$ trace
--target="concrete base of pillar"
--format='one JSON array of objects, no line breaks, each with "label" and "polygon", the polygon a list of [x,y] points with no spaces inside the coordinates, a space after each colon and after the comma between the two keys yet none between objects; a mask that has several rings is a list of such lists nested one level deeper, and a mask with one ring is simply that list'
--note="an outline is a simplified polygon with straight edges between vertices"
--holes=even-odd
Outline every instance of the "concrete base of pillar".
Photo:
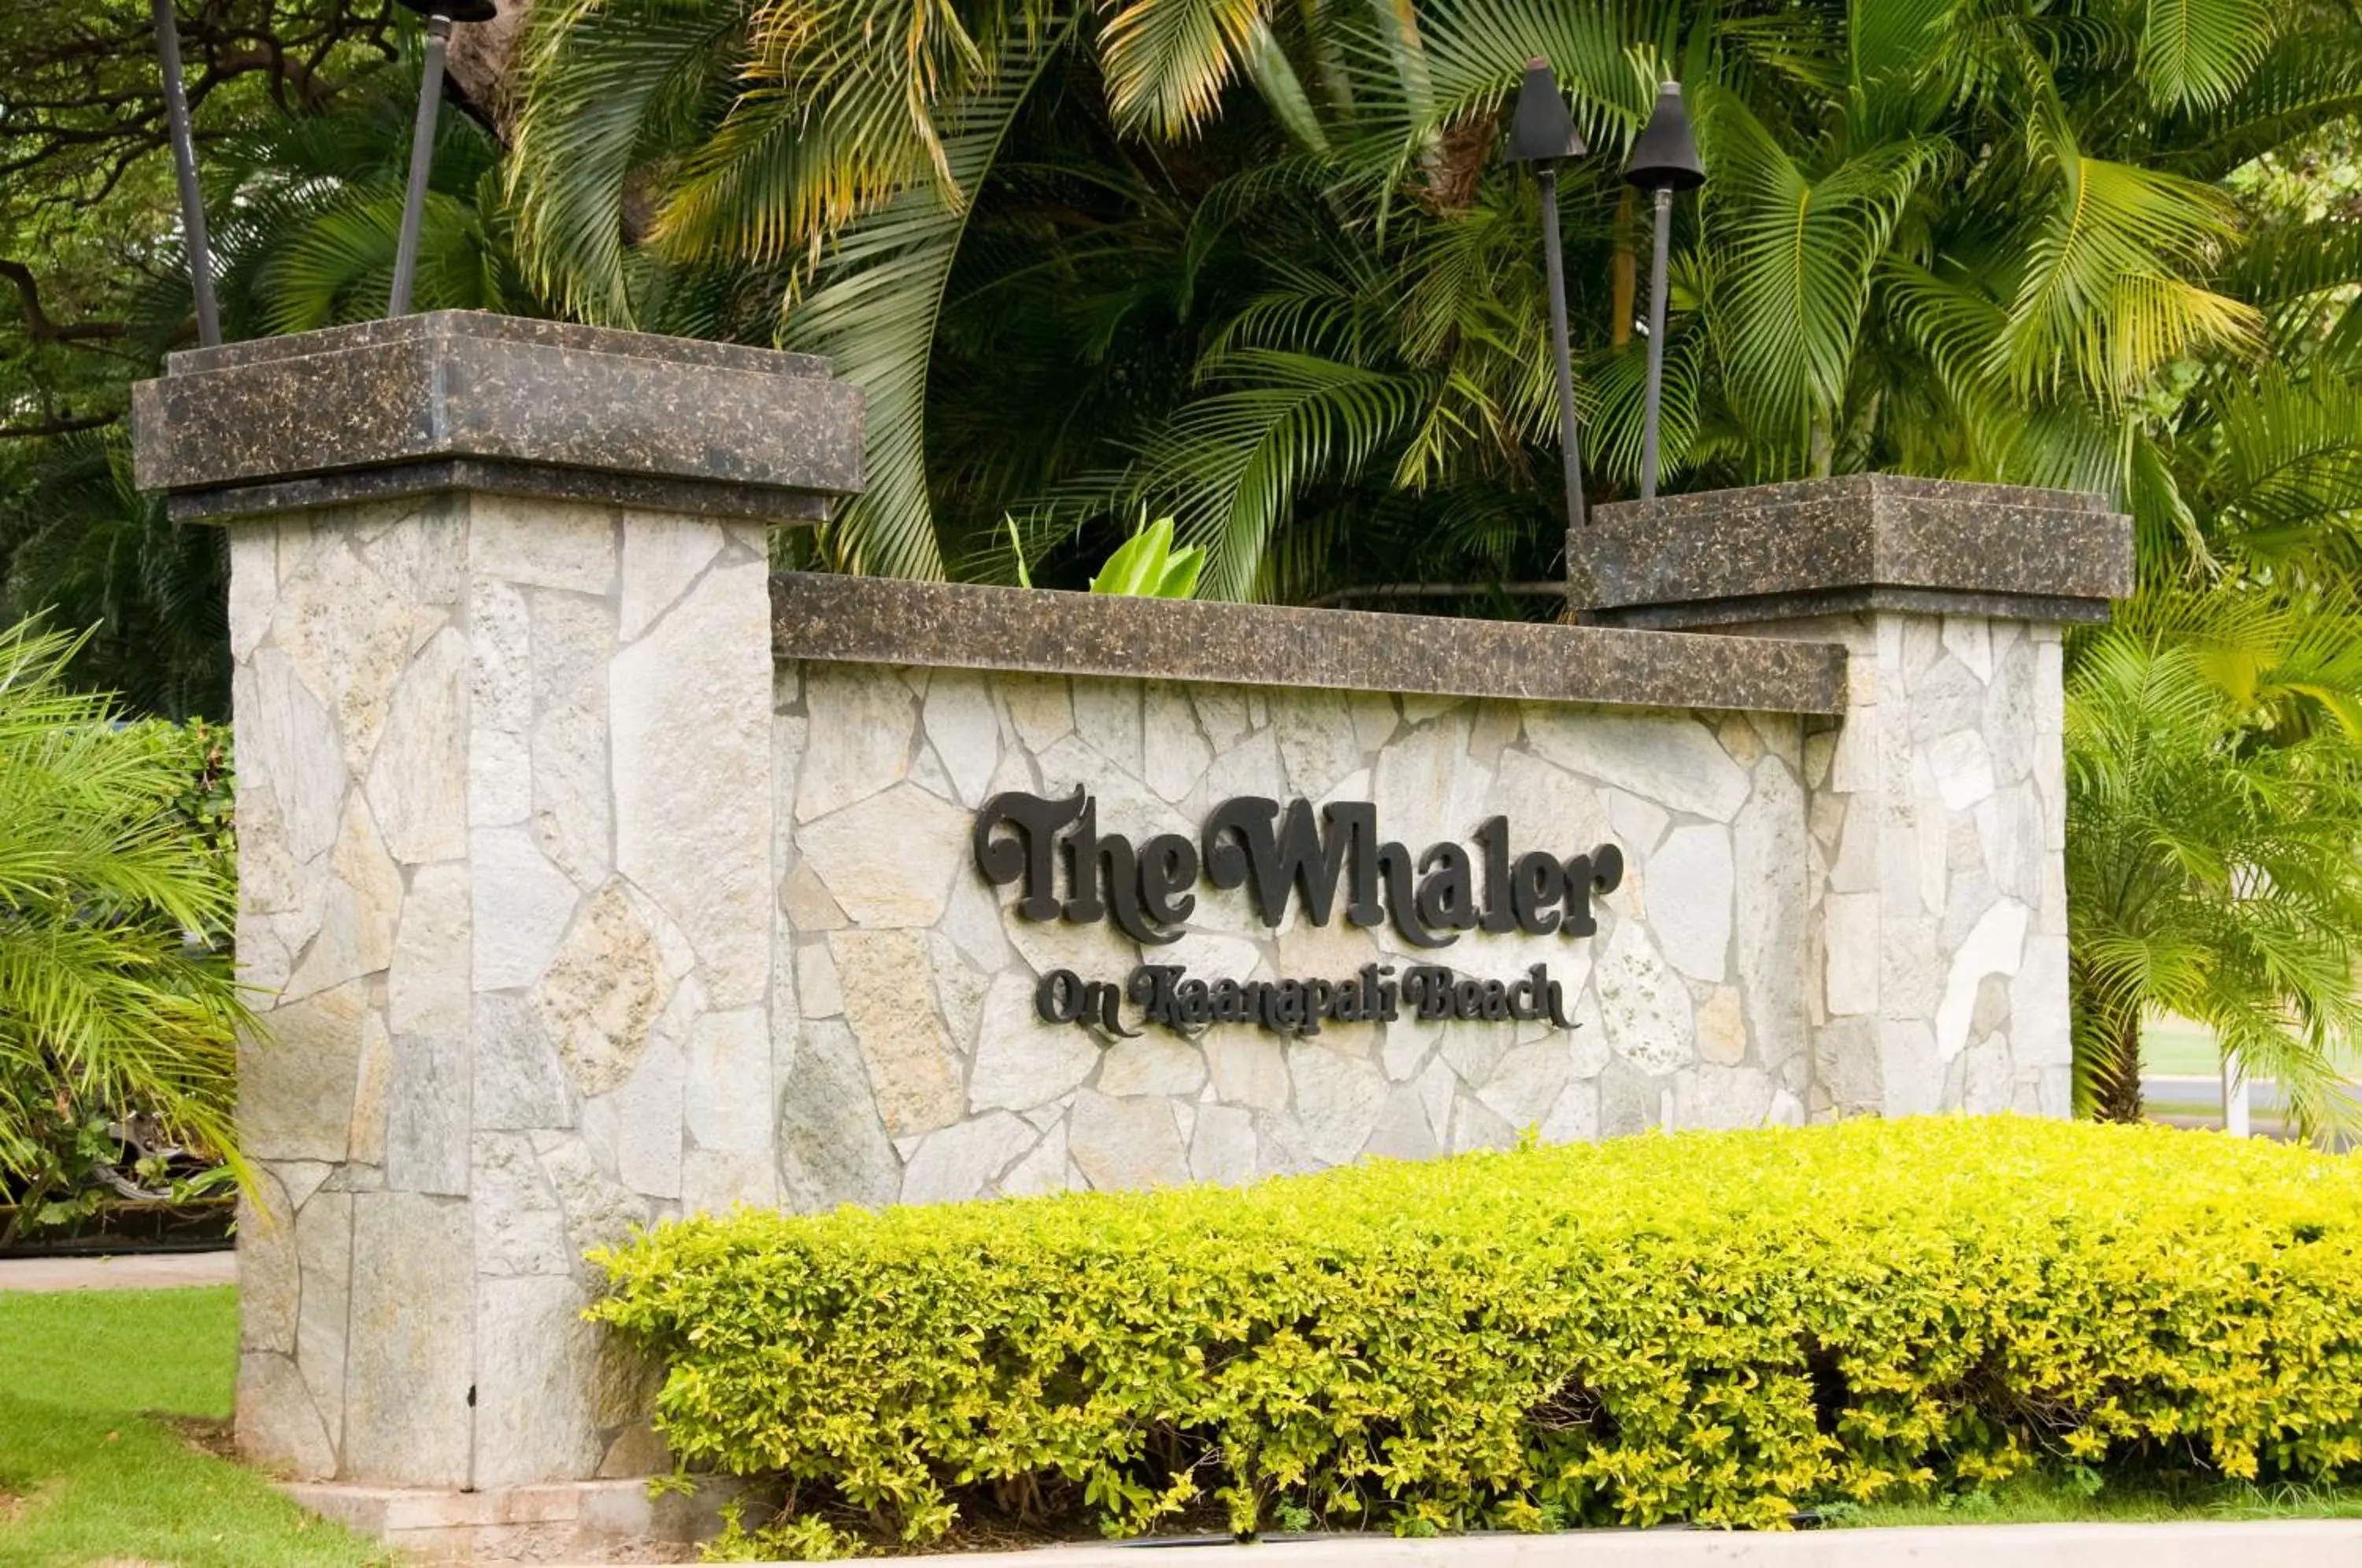
[{"label": "concrete base of pillar", "polygon": [[711,1479],[701,1482],[695,1496],[652,1496],[646,1478],[524,1485],[479,1491],[374,1486],[336,1483],[286,1483],[281,1489],[302,1507],[401,1550],[414,1561],[426,1562],[661,1563],[694,1562],[699,1543],[721,1532],[721,1509],[736,1494],[734,1483]]}]

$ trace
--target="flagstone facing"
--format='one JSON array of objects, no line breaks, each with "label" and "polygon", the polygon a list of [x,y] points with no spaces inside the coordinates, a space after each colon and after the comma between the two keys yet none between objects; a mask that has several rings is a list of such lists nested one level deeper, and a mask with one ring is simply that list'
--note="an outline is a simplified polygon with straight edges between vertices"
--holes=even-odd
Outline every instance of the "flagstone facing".
[{"label": "flagstone facing", "polygon": [[[248,890],[240,949],[273,1043],[248,1049],[243,1116],[273,1216],[250,1225],[241,1441],[298,1475],[449,1485],[529,1483],[638,1463],[646,1432],[593,1398],[596,1342],[569,1327],[596,1281],[579,1254],[657,1218],[742,1201],[799,1209],[1259,1176],[1515,1143],[1948,1109],[2065,1114],[2068,1087],[2057,626],[1871,611],[1749,629],[1847,652],[1844,716],[1653,709],[774,657],[778,606],[756,527],[551,501],[450,494],[241,523],[231,531]],[[1615,841],[1628,862],[1591,939],[1471,934],[1437,955],[1406,950],[1390,928],[1260,923],[1244,895],[1205,889],[1181,940],[1147,955],[1107,926],[1028,922],[971,865],[968,824],[990,793],[1080,788],[1098,800],[1102,832],[1193,834],[1215,803],[1241,794],[1374,801],[1387,836],[1463,842],[1485,816],[1507,813],[1516,843],[1571,854]],[[1239,1024],[1113,1042],[1034,1016],[1034,981],[1053,967],[1120,982],[1144,956],[1209,977],[1348,977],[1364,964],[1433,961],[1504,980],[1547,963],[1580,1024],[1336,1023],[1293,1042]]]},{"label": "flagstone facing", "polygon": [[[612,333],[432,317],[176,360],[138,404],[143,472],[184,514],[227,520],[242,868],[239,957],[265,1029],[241,1047],[241,1126],[259,1178],[244,1217],[239,1443],[256,1460],[300,1477],[499,1494],[662,1469],[645,1373],[579,1318],[599,1278],[582,1254],[659,1219],[743,1203],[798,1210],[1258,1176],[1485,1147],[1945,1109],[2065,1115],[2069,1088],[2058,624],[2114,581],[2104,560],[2038,594],[2043,541],[2020,541],[1949,600],[1927,580],[1978,575],[1975,528],[2059,528],[2102,554],[2121,530],[2088,505],[1920,483],[1766,492],[1732,512],[1853,541],[1878,591],[1857,594],[1793,539],[1760,541],[1768,591],[1750,597],[1696,497],[1650,520],[1616,508],[1579,580],[1618,585],[1613,613],[1678,625],[1690,573],[1716,634],[1523,626],[768,574],[766,519],[808,518],[857,480],[856,400],[809,363]],[[1196,835],[1215,804],[1239,796],[1373,801],[1386,838],[1459,843],[1500,813],[1518,850],[1620,846],[1628,866],[1589,938],[1469,933],[1439,953],[1407,952],[1391,928],[1262,922],[1246,893],[1205,887],[1179,939],[1145,955],[1207,979],[1346,978],[1366,964],[1436,962],[1506,982],[1546,964],[1576,1025],[1393,1020],[1287,1037],[1237,1024],[1114,1040],[1035,1016],[1035,982],[1054,967],[1122,983],[1144,954],[1112,927],[1028,922],[972,863],[971,823],[994,793],[1090,791],[1102,834]],[[556,366],[566,395],[530,410],[506,392]],[[719,376],[731,392],[698,424],[699,388]]]},{"label": "flagstone facing", "polygon": [[[640,514],[607,505],[448,492],[240,522],[230,532],[247,888],[238,933],[245,977],[265,991],[264,1034],[243,1051],[241,1124],[268,1176],[241,1237],[253,1278],[242,1334],[240,1441],[256,1458],[301,1477],[358,1476],[413,1485],[493,1485],[596,1474],[621,1444],[646,1452],[642,1408],[601,1401],[600,1343],[578,1317],[597,1280],[581,1253],[669,1212],[780,1200],[770,1000],[773,797],[766,542],[760,525]],[[858,1162],[830,1166],[851,1192],[874,1196]]]}]

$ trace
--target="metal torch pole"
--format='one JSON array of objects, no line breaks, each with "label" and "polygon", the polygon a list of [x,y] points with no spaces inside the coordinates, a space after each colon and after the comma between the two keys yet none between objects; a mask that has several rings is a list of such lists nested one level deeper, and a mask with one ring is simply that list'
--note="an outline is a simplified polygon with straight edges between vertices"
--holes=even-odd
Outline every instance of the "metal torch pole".
[{"label": "metal torch pole", "polygon": [[1641,500],[1653,500],[1657,493],[1660,465],[1660,432],[1664,342],[1668,289],[1670,215],[1673,192],[1670,186],[1658,186],[1653,193],[1653,248],[1641,480]]},{"label": "metal torch pole", "polygon": [[172,0],[150,0],[177,179],[200,345],[216,347],[221,337],[211,258],[182,71],[178,28]]},{"label": "metal torch pole", "polygon": [[425,202],[427,192],[451,21],[449,17],[436,13],[426,19],[427,44],[401,229],[388,314],[395,318],[410,314]]},{"label": "metal torch pole", "polygon": [[1560,411],[1567,516],[1570,529],[1583,529],[1585,521],[1572,367],[1555,170],[1545,163],[1538,171],[1549,300]]}]

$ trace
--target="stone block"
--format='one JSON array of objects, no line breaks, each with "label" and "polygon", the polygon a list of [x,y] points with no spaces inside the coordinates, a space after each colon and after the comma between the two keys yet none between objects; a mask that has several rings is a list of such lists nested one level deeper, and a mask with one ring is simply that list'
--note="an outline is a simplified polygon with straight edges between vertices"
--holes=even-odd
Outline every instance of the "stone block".
[{"label": "stone block", "polygon": [[1610,1048],[1641,1072],[1653,1075],[1666,1072],[1689,1061],[1695,1051],[1692,1001],[1683,982],[1668,969],[1638,920],[1620,920],[1595,962],[1594,979],[1605,1034]]},{"label": "stone block", "polygon": [[312,1194],[294,1219],[295,1250],[302,1274],[302,1297],[296,1324],[295,1364],[328,1432],[341,1431],[351,1288],[351,1194],[324,1190]]},{"label": "stone block", "polygon": [[1087,1089],[1077,1095],[1067,1124],[1070,1156],[1092,1187],[1101,1190],[1176,1185],[1189,1179],[1188,1155],[1169,1104],[1157,1099],[1116,1099]]},{"label": "stone block", "polygon": [[372,753],[367,780],[368,798],[389,851],[408,866],[457,859],[467,854],[468,788],[464,694],[469,655],[468,639],[447,626],[434,635],[411,659],[389,701],[380,738]]},{"label": "stone block", "polygon": [[1726,977],[1734,906],[1734,866],[1729,832],[1718,827],[1698,825],[1676,829],[1648,861],[1646,870],[1652,918],[1660,949],[1672,966],[1693,978],[1717,983]]},{"label": "stone block", "polygon": [[994,1110],[979,1118],[939,1130],[920,1139],[903,1173],[900,1200],[908,1203],[931,1203],[959,1200],[985,1195],[1002,1173],[1034,1145],[1040,1135],[1027,1123],[1007,1111]]},{"label": "stone block", "polygon": [[266,1472],[297,1480],[321,1479],[337,1474],[337,1455],[333,1441],[292,1357],[269,1352],[250,1351],[241,1354],[236,1397],[234,1433],[240,1456]]},{"label": "stone block", "polygon": [[399,1035],[393,1036],[387,1100],[385,1168],[387,1185],[396,1190],[462,1196],[468,1191],[472,1078],[471,1044],[467,1032]]},{"label": "stone block", "polygon": [[586,496],[730,516],[813,516],[812,492],[842,493],[860,488],[859,392],[801,356],[475,312],[444,310],[175,354],[163,379],[140,384],[135,395],[134,445],[140,484],[174,492],[180,517],[246,513],[376,494],[461,488]]},{"label": "stone block", "polygon": [[347,1154],[367,1008],[365,988],[357,981],[267,1010],[264,1036],[240,1039],[238,1128],[246,1152],[258,1158],[340,1161]]},{"label": "stone block", "polygon": [[483,1279],[476,1286],[474,1452],[473,1484],[479,1488],[578,1479],[594,1474],[604,1452],[593,1418],[600,1330],[580,1317],[589,1299],[574,1279],[561,1275]]},{"label": "stone block", "polygon": [[712,566],[659,623],[615,657],[609,675],[610,718],[614,757],[615,864],[684,934],[697,955],[701,983],[714,1006],[727,1008],[759,1003],[767,987],[772,799],[770,723],[771,666],[761,646],[767,605],[764,561],[725,559]]},{"label": "stone block", "polygon": [[998,1108],[1021,1110],[1056,1101],[1085,1082],[1099,1064],[1101,1051],[1084,1032],[1073,1026],[1042,1022],[1034,1009],[1033,984],[1021,973],[1003,973],[992,981],[985,997],[978,1041],[967,1090],[969,1103],[977,1111]]},{"label": "stone block", "polygon": [[877,928],[921,929],[933,926],[944,913],[954,876],[967,873],[969,816],[952,804],[907,781],[798,829],[796,846],[831,899],[857,925]]},{"label": "stone block", "polygon": [[608,1093],[631,1077],[648,1044],[651,1032],[672,996],[674,981],[650,914],[618,878],[590,896],[546,966],[533,995],[534,1012],[551,1040],[574,1088],[586,1096]]},{"label": "stone block", "polygon": [[1857,611],[1907,611],[1925,614],[2104,620],[2108,601],[2131,592],[2131,526],[2099,497],[2023,488],[1863,474],[1599,506],[1569,542],[1570,576],[1576,597],[1614,624],[1657,626],[1713,626]]},{"label": "stone block", "polygon": [[387,1023],[392,1032],[463,1034],[469,1027],[472,945],[469,873],[466,865],[457,863],[419,867],[413,875],[409,896],[400,903],[401,923],[393,943],[388,977]]},{"label": "stone block", "polygon": [[570,1127],[575,1124],[579,1097],[531,1000],[512,994],[482,993],[472,999],[472,1122],[477,1131]]},{"label": "stone block", "polygon": [[822,1210],[844,1203],[880,1208],[897,1199],[900,1184],[900,1163],[881,1121],[860,1048],[844,1022],[829,1021],[806,1024],[791,1072],[781,1087],[778,1129],[779,1170],[783,1201],[799,1211]]},{"label": "stone block", "polygon": [[496,990],[530,986],[543,977],[584,898],[575,882],[547,860],[529,829],[514,826],[478,830],[469,835],[470,921],[474,990]]},{"label": "stone block", "polygon": [[927,949],[916,934],[899,931],[850,931],[833,933],[830,939],[844,996],[846,1019],[862,1052],[887,1130],[897,1138],[930,1132],[962,1119],[966,1102],[959,1065],[939,1019],[922,1002],[914,1010],[913,999],[925,999],[932,991]]},{"label": "stone block", "polygon": [[1296,1041],[1284,1047],[1295,1119],[1307,1149],[1324,1165],[1350,1164],[1368,1143],[1388,1099],[1388,1087],[1383,1073],[1374,1066],[1319,1042]]},{"label": "stone block", "polygon": [[455,1487],[470,1483],[471,1389],[474,1386],[474,1285],[472,1226],[466,1202],[418,1193],[390,1191],[353,1195],[353,1271],[370,1286],[354,1297],[348,1331],[344,1472],[399,1485]]}]

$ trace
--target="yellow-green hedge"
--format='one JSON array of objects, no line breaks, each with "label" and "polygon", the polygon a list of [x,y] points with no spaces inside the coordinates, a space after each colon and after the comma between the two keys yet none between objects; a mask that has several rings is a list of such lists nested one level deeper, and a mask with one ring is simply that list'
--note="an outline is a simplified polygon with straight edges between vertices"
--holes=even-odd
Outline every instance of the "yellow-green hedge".
[{"label": "yellow-green hedge", "polygon": [[[1236,1188],[1060,1197],[799,1218],[752,1212],[672,1224],[603,1259],[613,1286],[595,1312],[662,1358],[661,1428],[686,1468],[787,1477],[807,1513],[816,1497],[870,1509],[916,1541],[943,1533],[966,1485],[1028,1476],[1127,1533],[1216,1499],[1242,1531],[1306,1509],[1330,1523],[1406,1530],[1679,1518],[1776,1529],[1798,1505],[2002,1478],[2043,1458],[2325,1477],[2362,1462],[2362,1164],[2296,1149],[2171,1131],[1957,1118],[1643,1139],[1361,1167]],[[827,1532],[811,1520],[773,1538],[814,1544]]]}]

